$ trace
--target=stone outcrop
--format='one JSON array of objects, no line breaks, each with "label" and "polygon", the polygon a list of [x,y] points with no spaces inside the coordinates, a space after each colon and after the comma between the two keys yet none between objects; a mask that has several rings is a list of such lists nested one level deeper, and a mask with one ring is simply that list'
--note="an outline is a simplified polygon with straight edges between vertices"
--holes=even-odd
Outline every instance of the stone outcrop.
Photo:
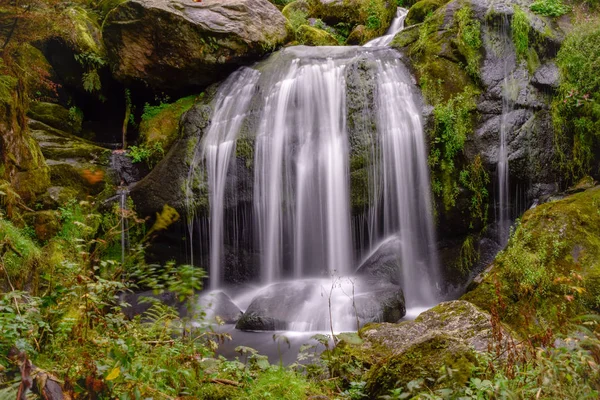
[{"label": "stone outcrop", "polygon": [[205,87],[221,79],[241,65],[253,62],[258,58],[284,44],[289,34],[286,20],[278,9],[266,0],[233,0],[225,2],[218,0],[205,0],[201,2],[154,0],[129,0],[112,9],[107,16],[103,25],[103,37],[107,48],[109,60],[115,77],[127,83],[141,82],[156,90],[174,90],[195,87]]}]

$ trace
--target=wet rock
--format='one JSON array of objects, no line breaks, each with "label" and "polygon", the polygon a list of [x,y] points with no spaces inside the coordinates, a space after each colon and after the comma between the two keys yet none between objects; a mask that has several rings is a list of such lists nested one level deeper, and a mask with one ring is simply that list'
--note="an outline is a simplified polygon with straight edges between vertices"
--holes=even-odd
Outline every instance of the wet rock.
[{"label": "wet rock", "polygon": [[535,72],[531,81],[534,85],[543,89],[544,88],[556,89],[560,84],[560,73],[557,66],[554,62],[549,62],[539,67]]},{"label": "wet rock", "polygon": [[282,283],[274,284],[263,290],[254,298],[246,311],[236,324],[236,328],[242,330],[264,330],[268,331],[277,330],[284,330],[288,329],[293,319],[301,312],[302,304],[318,293],[318,287],[308,282],[304,281],[302,282]]},{"label": "wet rock", "polygon": [[369,282],[388,282],[395,285],[402,286],[402,281],[401,277],[402,271],[401,257],[402,251],[402,242],[399,236],[395,235],[383,241],[360,265],[357,269],[357,274],[364,276]]},{"label": "wet rock", "polygon": [[216,292],[212,292],[204,294],[201,294],[197,302],[198,310],[206,313],[205,320],[209,322],[215,322],[217,318],[226,323],[236,323],[242,315],[242,311],[236,306],[228,295],[221,291]]},{"label": "wet rock", "polygon": [[350,283],[342,280],[329,282],[307,280],[305,281],[285,282],[271,285],[257,294],[236,326],[239,330],[283,330],[287,329],[310,330],[329,330],[329,307],[334,318],[333,324],[347,330],[356,328],[370,322],[396,322],[406,314],[404,295],[401,288],[395,285],[373,284],[356,280]]},{"label": "wet rock", "polygon": [[221,79],[241,65],[249,63],[282,45],[287,40],[289,33],[286,19],[277,8],[266,0],[205,0],[201,2],[153,0],[149,1],[131,0],[119,5],[109,13],[103,25],[103,36],[114,75],[124,82],[142,82],[157,90],[174,90],[192,87],[204,87]]}]

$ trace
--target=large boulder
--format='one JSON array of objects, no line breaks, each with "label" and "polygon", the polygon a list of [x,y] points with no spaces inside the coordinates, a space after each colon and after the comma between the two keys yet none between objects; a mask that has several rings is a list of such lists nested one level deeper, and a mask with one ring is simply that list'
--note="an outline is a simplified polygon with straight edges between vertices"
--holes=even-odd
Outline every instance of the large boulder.
[{"label": "large boulder", "polygon": [[450,380],[442,383],[445,387],[455,384],[462,385],[468,380],[473,366],[477,364],[476,352],[485,353],[491,348],[498,348],[501,352],[512,345],[513,337],[512,331],[499,324],[494,324],[490,315],[467,301],[450,301],[439,305],[423,313],[413,321],[408,321],[397,324],[368,324],[359,331],[359,335],[362,340],[354,343],[344,343],[343,350],[357,359],[367,366],[371,366],[366,376],[366,390],[370,398],[378,398],[389,393],[392,389],[405,386],[410,381],[421,378],[433,378],[432,382],[427,380],[426,384],[435,388],[435,379],[441,376],[442,367],[449,367],[456,370]]},{"label": "large boulder", "polygon": [[579,193],[539,205],[524,214],[505,250],[499,254],[491,265],[476,281],[462,299],[469,301],[486,310],[496,310],[500,319],[524,335],[539,339],[544,337],[549,331],[558,332],[567,328],[567,322],[576,315],[597,313],[600,309],[597,300],[600,293],[600,240],[600,185]]},{"label": "large boulder", "polygon": [[105,182],[112,183],[108,174],[108,170],[110,155],[110,150],[98,146],[73,135],[59,130],[36,120],[29,120],[29,126],[32,136],[40,147],[42,153],[50,169],[50,180],[53,188],[61,187],[69,189],[71,193],[77,193],[78,197],[83,198],[87,195],[96,195],[105,189]]},{"label": "large boulder", "polygon": [[173,90],[192,87],[204,87],[222,78],[239,66],[253,61],[285,43],[289,34],[286,20],[278,9],[266,0],[205,0],[201,2],[182,0],[171,1],[161,0],[130,0],[119,5],[109,13],[103,25],[103,35],[114,74],[117,78],[129,83],[139,81],[157,90]]}]

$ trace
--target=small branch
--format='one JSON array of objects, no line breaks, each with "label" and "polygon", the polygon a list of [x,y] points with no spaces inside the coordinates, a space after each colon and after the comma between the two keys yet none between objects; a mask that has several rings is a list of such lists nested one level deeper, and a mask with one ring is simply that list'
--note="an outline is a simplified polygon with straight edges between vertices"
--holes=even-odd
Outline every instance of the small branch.
[{"label": "small branch", "polygon": [[224,385],[228,385],[237,387],[241,386],[240,383],[230,380],[226,379],[214,378],[215,379],[211,379],[210,382],[213,383]]}]

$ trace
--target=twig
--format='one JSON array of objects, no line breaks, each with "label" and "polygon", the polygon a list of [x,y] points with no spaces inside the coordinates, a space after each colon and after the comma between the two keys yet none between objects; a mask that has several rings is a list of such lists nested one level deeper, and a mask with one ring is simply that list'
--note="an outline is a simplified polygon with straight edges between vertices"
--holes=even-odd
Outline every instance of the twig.
[{"label": "twig", "polygon": [[241,384],[237,382],[231,380],[219,378],[214,378],[209,380],[211,381],[209,382],[224,385],[229,385],[238,387],[242,385]]}]

